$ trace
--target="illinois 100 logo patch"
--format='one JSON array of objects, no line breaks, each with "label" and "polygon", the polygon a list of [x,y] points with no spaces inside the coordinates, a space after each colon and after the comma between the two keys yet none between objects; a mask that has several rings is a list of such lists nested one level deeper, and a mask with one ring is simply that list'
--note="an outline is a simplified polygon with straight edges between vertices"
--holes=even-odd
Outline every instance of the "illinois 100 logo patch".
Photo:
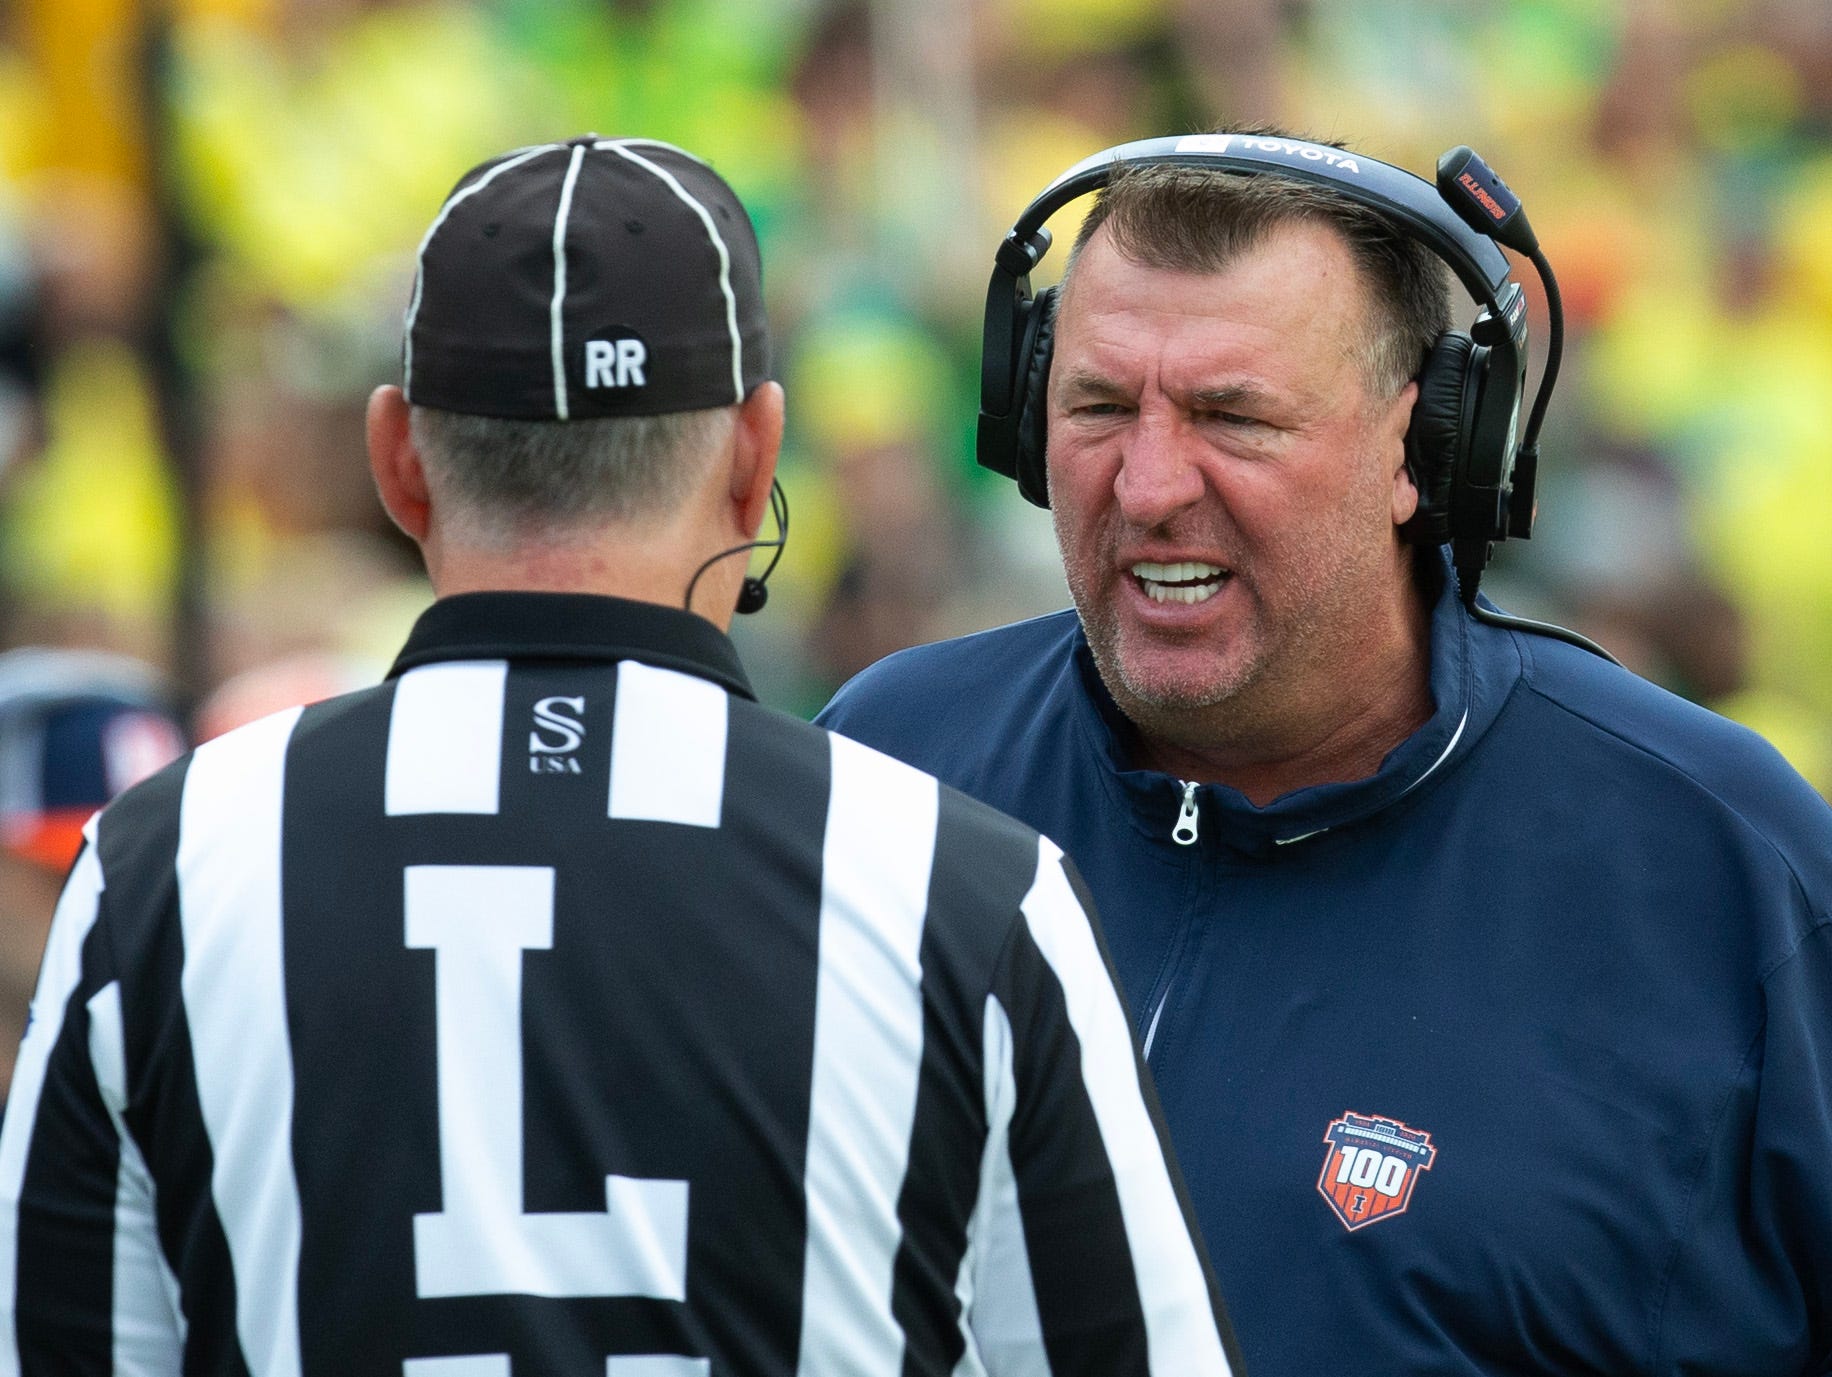
[{"label": "illinois 100 logo patch", "polygon": [[1406,1211],[1420,1172],[1431,1169],[1437,1153],[1429,1133],[1389,1118],[1347,1112],[1329,1125],[1324,1138],[1328,1151],[1316,1186],[1346,1228],[1351,1231]]}]

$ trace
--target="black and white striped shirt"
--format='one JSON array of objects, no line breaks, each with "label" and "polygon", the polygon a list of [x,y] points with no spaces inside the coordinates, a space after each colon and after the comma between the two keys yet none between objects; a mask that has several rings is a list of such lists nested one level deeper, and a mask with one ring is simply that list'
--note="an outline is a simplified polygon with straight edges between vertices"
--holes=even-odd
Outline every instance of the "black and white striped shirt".
[{"label": "black and white striped shirt", "polygon": [[1233,1348],[1079,884],[1053,844],[908,767],[752,702],[730,642],[700,618],[645,604],[569,595],[469,594],[433,606],[384,686],[265,719],[211,743],[120,800],[96,821],[58,909],[0,1143],[0,1372],[482,1377],[710,1377],[714,1374],[1228,1374]]}]

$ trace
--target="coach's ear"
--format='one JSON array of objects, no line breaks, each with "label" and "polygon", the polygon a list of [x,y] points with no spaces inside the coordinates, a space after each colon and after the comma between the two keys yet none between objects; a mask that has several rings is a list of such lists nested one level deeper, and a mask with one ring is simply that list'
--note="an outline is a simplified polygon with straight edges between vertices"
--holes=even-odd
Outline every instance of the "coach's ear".
[{"label": "coach's ear", "polygon": [[1407,440],[1419,391],[1418,383],[1414,380],[1402,388],[1388,407],[1382,424],[1376,428],[1376,442],[1388,458],[1391,482],[1390,516],[1396,530],[1403,527],[1418,511],[1422,498],[1408,453]]},{"label": "coach's ear", "polygon": [[371,394],[366,410],[366,438],[371,470],[383,506],[397,526],[417,543],[424,543],[430,530],[431,510],[423,464],[412,438],[409,406],[400,386],[382,385]]}]

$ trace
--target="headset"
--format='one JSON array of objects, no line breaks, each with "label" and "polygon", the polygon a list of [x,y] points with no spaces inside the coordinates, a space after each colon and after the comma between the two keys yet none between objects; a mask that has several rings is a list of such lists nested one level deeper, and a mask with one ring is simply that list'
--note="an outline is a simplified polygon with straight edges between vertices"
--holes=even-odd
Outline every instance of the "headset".
[{"label": "headset", "polygon": [[[980,465],[1016,480],[1022,496],[1039,507],[1049,506],[1045,457],[1045,414],[1058,288],[1033,295],[1029,276],[1052,242],[1044,222],[1066,203],[1107,186],[1120,168],[1172,165],[1243,175],[1273,174],[1321,186],[1378,212],[1402,234],[1424,245],[1448,266],[1481,308],[1468,332],[1447,331],[1433,344],[1418,376],[1419,391],[1406,440],[1407,461],[1420,496],[1419,509],[1401,530],[1406,540],[1422,545],[1450,545],[1463,603],[1480,620],[1556,636],[1611,659],[1601,647],[1566,629],[1503,615],[1476,603],[1479,580],[1497,542],[1532,535],[1539,432],[1563,353],[1563,316],[1557,283],[1517,197],[1471,148],[1459,145],[1439,158],[1435,185],[1408,171],[1332,145],[1258,134],[1218,133],[1137,140],[1096,153],[1062,173],[1022,212],[998,248],[986,300],[977,454]],[[1527,368],[1527,303],[1500,245],[1513,249],[1533,262],[1545,285],[1550,319],[1547,361],[1524,434],[1519,425]]]}]

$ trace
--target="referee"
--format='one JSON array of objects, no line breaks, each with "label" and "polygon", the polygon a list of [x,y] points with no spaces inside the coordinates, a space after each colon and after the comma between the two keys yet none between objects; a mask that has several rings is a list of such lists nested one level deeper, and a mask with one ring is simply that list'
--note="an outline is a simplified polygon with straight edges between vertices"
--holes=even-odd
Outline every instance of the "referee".
[{"label": "referee", "polygon": [[758,706],[723,628],[763,596],[742,565],[769,503],[782,424],[748,216],[710,168],[667,144],[585,137],[505,154],[464,176],[427,233],[406,321],[405,384],[371,398],[367,444],[384,505],[421,547],[437,594],[382,686],[264,719],[199,748],[93,820],[54,921],[0,1144],[0,1372],[442,1377],[1230,1373],[1233,1349],[1077,879],[1049,841],[875,752]]}]

